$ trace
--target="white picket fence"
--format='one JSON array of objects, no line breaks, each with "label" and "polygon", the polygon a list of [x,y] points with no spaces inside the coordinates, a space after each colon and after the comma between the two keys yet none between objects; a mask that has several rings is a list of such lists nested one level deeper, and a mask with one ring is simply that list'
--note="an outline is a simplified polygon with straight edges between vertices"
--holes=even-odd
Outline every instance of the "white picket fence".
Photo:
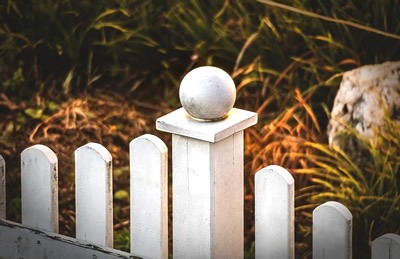
[{"label": "white picket fence", "polygon": [[[112,249],[113,239],[112,200],[112,163],[110,153],[100,144],[90,143],[79,148],[75,151],[76,207],[76,239],[57,234],[58,230],[58,208],[57,157],[47,146],[35,145],[24,150],[21,155],[22,224],[5,220],[5,163],[0,155],[0,258],[133,258],[137,256],[145,258],[168,258],[167,239],[167,147],[160,139],[151,135],[145,135],[135,139],[130,143],[131,181],[131,254]],[[256,258],[294,258],[294,181],[289,172],[278,166],[268,166],[256,173],[255,182]],[[313,258],[351,258],[352,236],[352,215],[342,204],[331,201],[317,207],[313,214]],[[400,258],[400,235],[388,234],[374,240],[372,247],[372,259]],[[200,233],[192,233],[193,237],[184,232],[174,234],[174,238],[182,234],[184,238],[193,239],[192,246],[200,245],[198,254],[204,245]],[[185,249],[176,258],[205,258]],[[226,239],[234,239],[229,224],[220,234]],[[195,222],[197,218],[183,219],[188,213],[182,210],[182,215],[178,218],[192,224],[204,224],[201,222]],[[209,216],[216,212],[203,211]],[[174,197],[186,200],[189,197]],[[180,245],[174,242],[175,246],[179,249]],[[219,246],[216,241],[212,246]],[[213,242],[209,238],[206,242]]]},{"label": "white picket fence", "polygon": [[[6,220],[5,162],[0,155],[0,258],[168,258],[167,146],[154,135],[143,135],[130,142],[130,230],[131,252],[127,253],[113,249],[113,219],[112,156],[101,144],[88,143],[75,151],[76,239],[58,234],[58,163],[56,154],[46,146],[35,145],[24,150],[21,155],[21,178],[22,224]],[[244,215],[243,172],[244,129],[257,123],[257,113],[232,108],[219,120],[206,121],[192,118],[183,107],[158,119],[156,125],[158,130],[172,133],[173,219],[173,258],[243,258]],[[275,165],[264,168],[255,174],[255,248],[256,258],[295,259],[294,238],[294,179],[285,169]],[[352,259],[352,215],[346,207],[334,201],[328,201],[315,209],[313,213],[313,236],[312,253],[314,259]],[[372,242],[372,259],[400,259],[400,235],[386,234]],[[215,97],[215,91],[227,83],[226,76],[218,83],[221,70],[212,76],[207,68],[206,80],[195,80],[208,85],[200,89],[207,91],[201,100],[214,99],[205,107],[211,111],[225,102]],[[186,97],[190,103],[197,99],[190,97],[190,88]]]}]

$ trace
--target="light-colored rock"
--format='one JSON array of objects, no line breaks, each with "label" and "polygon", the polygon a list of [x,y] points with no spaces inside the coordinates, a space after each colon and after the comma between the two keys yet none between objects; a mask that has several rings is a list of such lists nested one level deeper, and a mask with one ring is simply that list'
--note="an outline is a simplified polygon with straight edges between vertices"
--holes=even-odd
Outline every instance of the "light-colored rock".
[{"label": "light-colored rock", "polygon": [[345,124],[354,128],[365,137],[373,139],[376,133],[385,123],[384,118],[386,112],[393,121],[400,123],[400,61],[396,62],[388,62],[376,65],[367,65],[344,73],[340,87],[335,99],[331,114],[331,119],[328,126],[328,136],[330,145],[340,146],[338,135],[345,130]]}]

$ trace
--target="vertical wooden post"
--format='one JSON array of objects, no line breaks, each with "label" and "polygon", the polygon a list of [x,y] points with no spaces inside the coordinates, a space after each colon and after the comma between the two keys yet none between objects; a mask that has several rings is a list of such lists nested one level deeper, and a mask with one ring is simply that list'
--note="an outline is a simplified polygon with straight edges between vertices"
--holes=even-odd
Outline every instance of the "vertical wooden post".
[{"label": "vertical wooden post", "polygon": [[243,130],[257,122],[257,114],[237,109],[232,109],[226,118],[218,121],[206,122],[194,119],[181,108],[157,120],[157,129],[168,132],[173,133],[172,147],[173,157],[173,250],[174,258],[243,258]]},{"label": "vertical wooden post", "polygon": [[168,195],[167,146],[158,137],[147,134],[130,141],[130,189],[131,205],[130,209],[131,213],[131,253],[144,258],[168,258]]},{"label": "vertical wooden post", "polygon": [[291,174],[283,168],[278,166],[273,165],[264,168],[257,172],[255,176],[255,254],[256,258],[286,258],[294,259],[294,248],[294,180]]},{"label": "vertical wooden post", "polygon": [[396,259],[400,258],[400,235],[395,234],[391,233],[388,233],[376,239],[372,242],[372,254],[371,258],[374,259]]},{"label": "vertical wooden post", "polygon": [[21,190],[22,212],[22,223],[29,226],[58,233],[58,161],[56,156],[52,150],[43,145],[35,145],[24,150],[21,154]]},{"label": "vertical wooden post", "polygon": [[101,145],[96,143],[90,143],[78,148],[75,152],[75,173],[76,195],[76,238],[95,243],[104,246],[113,247],[113,204],[112,181],[112,158],[108,150]]},{"label": "vertical wooden post", "polygon": [[318,206],[313,212],[313,259],[352,259],[352,215],[346,207],[340,203],[331,201]]},{"label": "vertical wooden post", "polygon": [[6,166],[4,158],[0,155],[0,219],[6,219],[6,174],[5,176],[6,170]]}]

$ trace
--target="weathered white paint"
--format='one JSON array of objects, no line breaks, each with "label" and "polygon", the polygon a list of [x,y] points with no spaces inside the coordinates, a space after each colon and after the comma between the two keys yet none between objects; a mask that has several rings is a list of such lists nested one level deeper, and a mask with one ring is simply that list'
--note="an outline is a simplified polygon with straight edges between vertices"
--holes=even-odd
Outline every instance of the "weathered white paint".
[{"label": "weathered white paint", "polygon": [[111,155],[106,148],[99,144],[95,143],[90,143],[78,148],[75,152],[75,171],[76,193],[76,238],[95,243],[104,246],[113,247],[113,219],[112,166],[112,159]]},{"label": "weathered white paint", "polygon": [[43,145],[38,144],[24,150],[21,154],[21,197],[22,223],[25,225],[49,231],[58,232],[58,161],[56,156],[51,149]]},{"label": "weathered white paint", "polygon": [[257,123],[257,113],[232,108],[225,119],[217,121],[208,122],[196,120],[182,108],[158,119],[156,125],[158,130],[172,133],[173,191],[173,253],[175,258],[243,258],[243,130]]},{"label": "weathered white paint", "polygon": [[103,259],[108,259],[127,258],[131,259],[138,258],[131,254],[83,241],[80,241],[73,238],[50,232],[42,231],[24,226],[20,224],[4,220],[0,220],[0,258],[8,259],[9,258],[52,258],[63,259],[80,258]]},{"label": "weathered white paint", "polygon": [[216,143],[212,143],[173,134],[173,236],[173,246],[174,258],[243,258],[243,132],[239,132]]},{"label": "weathered white paint", "polygon": [[5,219],[6,217],[6,174],[5,176],[6,170],[6,166],[4,158],[0,155],[0,219]]},{"label": "weathered white paint", "polygon": [[313,259],[352,259],[352,216],[349,210],[345,206],[338,202],[330,201],[318,206],[313,212]]},{"label": "weathered white paint", "polygon": [[202,66],[194,69],[187,74],[181,82],[179,92],[180,101],[185,110],[192,116],[199,119],[208,120],[217,120],[222,118],[230,111],[234,104],[236,97],[236,88],[233,80],[228,73],[219,68],[211,66]]},{"label": "weathered white paint", "polygon": [[[211,258],[211,246],[211,182],[210,161],[208,156],[210,152],[210,147],[209,143],[194,139],[184,137],[177,135],[172,135],[173,169],[173,252],[174,258]],[[196,148],[191,147],[196,146]]]},{"label": "weathered white paint", "polygon": [[256,173],[255,178],[255,254],[256,258],[294,258],[294,179],[288,171],[279,166],[272,165],[262,169]]},{"label": "weathered white paint", "polygon": [[388,233],[376,239],[372,242],[372,259],[399,259],[400,257],[400,235],[399,235],[392,233]]},{"label": "weathered white paint", "polygon": [[130,185],[131,205],[130,209],[131,213],[131,251],[140,256],[147,258],[168,258],[168,176],[167,165],[168,161],[167,157],[168,153],[167,146],[158,137],[147,134],[130,141]]},{"label": "weathered white paint", "polygon": [[213,244],[211,252],[213,258],[243,258],[243,242],[244,220],[243,179],[244,175],[243,168],[243,151],[244,147],[243,140],[243,130],[236,133],[216,143],[210,143],[211,151],[211,183],[211,221],[211,233],[215,235],[212,238]]},{"label": "weathered white paint", "polygon": [[256,113],[234,108],[229,112],[224,120],[209,122],[201,121],[193,119],[183,108],[181,108],[156,120],[156,127],[158,130],[206,141],[211,142],[218,142],[224,138],[232,135],[237,132],[239,132],[257,123],[257,115]]}]

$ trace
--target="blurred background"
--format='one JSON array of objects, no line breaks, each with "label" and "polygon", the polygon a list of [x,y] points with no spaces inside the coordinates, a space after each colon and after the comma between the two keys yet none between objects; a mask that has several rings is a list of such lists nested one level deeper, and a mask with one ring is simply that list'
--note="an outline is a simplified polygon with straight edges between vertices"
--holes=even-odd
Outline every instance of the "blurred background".
[{"label": "blurred background", "polygon": [[254,258],[254,174],[264,166],[275,164],[285,167],[296,179],[296,258],[311,258],[311,218],[313,208],[329,200],[341,201],[353,214],[353,231],[354,258],[367,258],[371,240],[387,232],[400,233],[400,129],[389,118],[386,122],[387,130],[375,143],[363,138],[350,128],[346,134],[359,140],[364,155],[360,160],[328,144],[326,131],[334,99],[344,72],[365,65],[400,60],[400,3],[396,0],[286,0],[258,2],[254,0],[204,0],[200,1],[144,0],[73,1],[61,0],[6,0],[0,2],[0,153],[7,162],[7,218],[16,221],[20,221],[20,151],[36,143],[46,144],[57,154],[59,160],[60,202],[60,233],[73,236],[75,227],[73,151],[88,142],[102,143],[113,155],[114,179],[114,212],[115,248],[129,251],[129,142],[143,133],[155,134],[164,140],[171,150],[169,136],[155,130],[155,119],[181,106],[178,95],[180,81],[191,69],[205,65],[219,66],[231,75],[237,86],[236,107],[258,112],[259,123],[245,132],[245,240],[246,258]]}]

